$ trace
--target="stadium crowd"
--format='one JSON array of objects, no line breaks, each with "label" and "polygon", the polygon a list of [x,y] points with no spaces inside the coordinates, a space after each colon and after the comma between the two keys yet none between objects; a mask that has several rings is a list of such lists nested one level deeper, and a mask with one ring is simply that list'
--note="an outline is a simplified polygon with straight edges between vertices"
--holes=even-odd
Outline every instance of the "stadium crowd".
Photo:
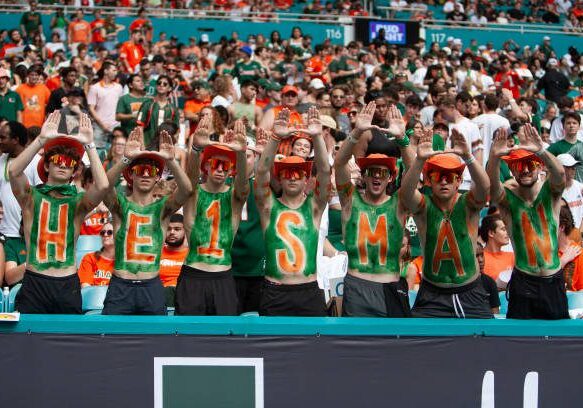
[{"label": "stadium crowd", "polygon": [[[0,199],[2,203],[0,277],[10,287],[22,282],[15,306],[23,313],[81,313],[80,287],[109,284],[103,314],[165,314],[168,306],[178,314],[232,315],[253,310],[265,315],[327,315],[323,292],[329,279],[345,276],[342,312],[345,316],[491,317],[498,310],[498,290],[508,291],[510,318],[568,318],[565,290],[583,290],[582,222],[583,218],[583,55],[573,46],[566,55],[556,55],[550,36],[537,45],[520,45],[509,39],[501,49],[448,37],[446,46],[422,41],[408,48],[389,45],[382,31],[369,46],[353,41],[346,46],[315,43],[296,26],[287,38],[277,31],[241,38],[234,31],[213,44],[205,33],[182,44],[170,33],[155,33],[144,8],[127,29],[96,9],[90,19],[80,7],[70,17],[57,10],[50,23],[50,38],[46,38],[35,2],[16,28],[0,32]],[[77,236],[100,236],[100,249],[75,262]],[[582,2],[555,1],[549,3],[580,22]],[[491,2],[464,4],[447,1],[443,8],[478,10]],[[409,309],[409,289],[419,289],[414,308]],[[117,35],[126,29],[130,39],[118,44]],[[316,0],[306,7],[326,7]]]}]

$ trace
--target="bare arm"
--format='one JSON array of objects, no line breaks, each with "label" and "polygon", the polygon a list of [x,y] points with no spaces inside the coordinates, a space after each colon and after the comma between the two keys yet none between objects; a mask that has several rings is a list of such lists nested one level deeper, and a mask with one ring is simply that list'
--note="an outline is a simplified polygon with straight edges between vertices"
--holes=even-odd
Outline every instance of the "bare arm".
[{"label": "bare arm", "polygon": [[402,180],[399,196],[404,206],[413,213],[417,213],[423,197],[421,193],[416,189],[426,160],[437,153],[432,150],[432,130],[426,130],[420,140],[417,147],[417,155],[408,171],[405,174]]},{"label": "bare arm", "polygon": [[536,154],[543,161],[549,172],[549,178],[551,189],[554,195],[560,197],[565,187],[566,181],[565,173],[562,164],[558,161],[554,155],[545,150],[543,142],[537,130],[529,123],[524,125],[524,137],[521,141],[520,148],[527,150]]},{"label": "bare arm", "polygon": [[503,185],[500,179],[500,157],[510,152],[507,146],[507,129],[502,128],[497,130],[497,134],[492,145],[489,158],[486,169],[490,182],[490,201],[493,203],[498,203],[503,193]]},{"label": "bare arm", "polygon": [[322,210],[327,205],[330,192],[330,176],[331,174],[330,165],[328,161],[328,156],[324,140],[322,136],[322,125],[319,118],[319,110],[313,105],[308,112],[308,133],[312,138],[314,145],[314,153],[315,163],[317,167],[317,181],[315,193],[317,201]]},{"label": "bare arm", "polygon": [[247,179],[246,152],[246,128],[242,120],[237,120],[234,125],[234,131],[227,132],[226,145],[237,153],[236,174],[234,181],[234,197],[241,203],[245,202],[249,194],[249,184]]},{"label": "bare arm", "polygon": [[487,173],[483,169],[481,164],[476,158],[472,156],[470,149],[464,137],[455,127],[452,131],[451,139],[453,147],[453,152],[460,156],[466,163],[472,179],[472,183],[470,191],[474,201],[480,208],[485,204],[488,198],[490,183]]},{"label": "bare arm", "polygon": [[169,170],[174,176],[177,186],[174,192],[165,204],[164,213],[164,218],[168,217],[178,210],[185,203],[192,193],[192,185],[187,175],[182,169],[175,159],[175,147],[173,143],[172,138],[168,132],[162,131],[160,134],[159,153],[165,160]]}]

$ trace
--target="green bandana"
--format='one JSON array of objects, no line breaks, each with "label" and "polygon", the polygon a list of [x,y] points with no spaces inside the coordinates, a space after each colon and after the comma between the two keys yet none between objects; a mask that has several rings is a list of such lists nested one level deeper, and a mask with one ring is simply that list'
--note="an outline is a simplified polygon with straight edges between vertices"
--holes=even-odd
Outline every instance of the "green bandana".
[{"label": "green bandana", "polygon": [[40,193],[44,194],[48,194],[52,191],[56,192],[64,196],[75,196],[78,192],[76,186],[71,184],[55,185],[42,184],[35,187]]}]

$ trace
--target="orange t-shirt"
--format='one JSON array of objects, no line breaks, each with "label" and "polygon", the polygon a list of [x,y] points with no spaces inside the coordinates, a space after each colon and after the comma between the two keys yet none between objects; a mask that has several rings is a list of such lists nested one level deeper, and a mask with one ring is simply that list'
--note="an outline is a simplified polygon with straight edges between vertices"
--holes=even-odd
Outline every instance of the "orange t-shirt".
[{"label": "orange t-shirt", "polygon": [[69,33],[70,39],[72,43],[78,43],[89,44],[91,39],[91,24],[84,20],[79,21],[72,21],[69,25]]},{"label": "orange t-shirt", "polygon": [[119,55],[120,59],[127,61],[127,62],[131,68],[131,73],[135,72],[135,68],[141,61],[144,58],[145,52],[142,46],[128,41],[122,44]]},{"label": "orange t-shirt", "polygon": [[173,250],[169,250],[167,245],[163,245],[160,261],[160,268],[159,273],[160,279],[164,287],[177,285],[177,279],[180,273],[181,268],[188,253],[189,249],[188,246],[177,251]]},{"label": "orange t-shirt", "polygon": [[81,284],[88,284],[94,286],[107,286],[111,278],[114,268],[114,260],[103,257],[104,256],[97,257],[95,251],[94,253],[90,253],[84,256],[79,267],[78,273]]},{"label": "orange t-shirt", "polygon": [[42,127],[45,117],[45,109],[51,93],[47,86],[43,84],[38,84],[34,86],[31,86],[26,83],[22,83],[16,90],[22,100],[24,108],[22,116],[22,122],[25,127],[37,126]]},{"label": "orange t-shirt", "polygon": [[515,260],[514,253],[510,252],[490,252],[484,249],[484,273],[489,276],[495,280],[497,280],[500,273],[506,270],[513,269],[515,264]]},{"label": "orange t-shirt", "polygon": [[[424,260],[423,256],[418,256],[409,263],[414,266],[416,270],[416,273],[415,284],[420,284],[422,275],[423,265],[423,260]],[[411,290],[414,288],[408,288]]]}]

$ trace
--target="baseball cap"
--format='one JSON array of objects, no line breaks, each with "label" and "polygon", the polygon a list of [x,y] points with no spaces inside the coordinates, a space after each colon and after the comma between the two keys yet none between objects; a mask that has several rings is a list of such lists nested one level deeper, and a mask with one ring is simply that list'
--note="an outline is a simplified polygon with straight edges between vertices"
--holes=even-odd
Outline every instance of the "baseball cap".
[{"label": "baseball cap", "polygon": [[320,120],[322,125],[331,129],[337,130],[337,125],[335,120],[330,116],[326,115],[320,115]]},{"label": "baseball cap", "polygon": [[282,92],[281,90],[282,95],[288,93],[292,92],[296,94],[297,96],[299,93],[299,92],[298,88],[292,85],[287,85],[283,87]]},{"label": "baseball cap", "polygon": [[200,42],[203,43],[208,43],[209,41],[209,35],[205,33],[206,34],[202,34],[200,38]]},{"label": "baseball cap", "polygon": [[543,39],[543,41],[549,41],[552,39],[548,36],[544,36]]},{"label": "baseball cap", "polygon": [[253,51],[251,47],[247,46],[242,46],[244,47],[240,47],[239,50],[245,53],[250,56],[253,54]]},{"label": "baseball cap", "polygon": [[565,153],[557,156],[557,158],[562,165],[566,167],[572,167],[580,163],[580,162],[574,159],[573,156],[567,153]]},{"label": "baseball cap", "polygon": [[322,80],[318,78],[315,78],[311,80],[308,86],[317,90],[324,89],[325,87],[325,86]]},{"label": "baseball cap", "polygon": [[558,63],[557,59],[553,58],[550,58],[547,63],[548,66],[558,65]]},{"label": "baseball cap", "polygon": [[0,78],[2,77],[6,77],[10,78],[10,75],[8,71],[4,68],[0,68]]}]

